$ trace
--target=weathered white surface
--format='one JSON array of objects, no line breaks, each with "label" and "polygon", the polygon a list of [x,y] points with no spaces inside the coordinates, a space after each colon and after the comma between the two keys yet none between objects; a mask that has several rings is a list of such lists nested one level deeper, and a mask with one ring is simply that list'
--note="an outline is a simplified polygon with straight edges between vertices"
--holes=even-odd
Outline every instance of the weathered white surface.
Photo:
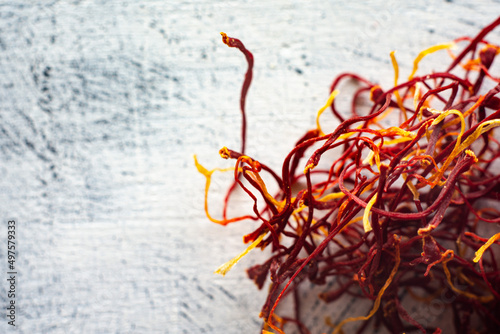
[{"label": "weathered white surface", "polygon": [[[208,222],[203,213],[204,178],[193,167],[192,154],[208,167],[227,166],[216,154],[220,146],[239,147],[239,123],[238,96],[246,65],[240,53],[221,44],[219,31],[241,39],[256,57],[254,80],[248,97],[249,153],[276,168],[297,137],[313,126],[316,109],[323,104],[332,78],[344,70],[355,71],[373,80],[389,84],[393,78],[388,53],[396,48],[402,71],[408,71],[413,58],[422,48],[467,34],[472,35],[500,14],[499,1],[420,1],[411,3],[382,0],[363,4],[317,1],[127,1],[10,1],[0,4],[0,216],[2,222],[0,249],[0,279],[5,283],[6,219],[16,217],[20,245],[17,331],[23,333],[258,333],[260,323],[257,316],[265,295],[246,279],[244,269],[259,259],[259,253],[249,255],[224,278],[211,274],[216,267],[242,250],[240,236],[254,228],[247,223],[223,228]],[[226,183],[215,180],[211,198],[215,208]],[[6,304],[6,283],[0,286],[0,303]],[[8,330],[4,316],[0,318],[0,333]],[[316,314],[319,327],[323,325],[322,314]]]}]

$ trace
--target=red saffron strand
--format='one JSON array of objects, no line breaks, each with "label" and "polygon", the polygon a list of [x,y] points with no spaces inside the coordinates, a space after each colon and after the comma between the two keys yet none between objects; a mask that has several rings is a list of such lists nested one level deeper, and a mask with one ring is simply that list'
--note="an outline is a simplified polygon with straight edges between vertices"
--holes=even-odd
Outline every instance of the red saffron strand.
[{"label": "red saffron strand", "polygon": [[[253,72],[253,65],[254,61],[252,53],[246,49],[242,42],[238,39],[233,38],[229,37],[223,32],[221,32],[222,40],[224,44],[228,45],[228,47],[233,47],[237,48],[245,55],[248,66],[244,81],[242,87],[240,98],[240,108],[242,120],[241,124],[241,145],[240,154],[243,155],[245,154],[246,144],[246,114],[245,107],[246,97],[252,80]],[[233,183],[231,187],[229,188],[225,198],[224,203],[223,216],[226,221],[227,218],[227,209],[229,198],[236,186],[236,183]]]},{"label": "red saffron strand", "polygon": [[228,37],[225,33],[221,32],[222,39],[223,43],[230,47],[234,47],[239,49],[245,56],[246,60],[248,64],[248,67],[242,87],[240,98],[240,108],[242,117],[241,138],[241,148],[240,152],[243,156],[245,154],[246,136],[246,114],[245,107],[246,97],[252,80],[254,59],[252,53],[248,51],[240,40],[234,38]]}]

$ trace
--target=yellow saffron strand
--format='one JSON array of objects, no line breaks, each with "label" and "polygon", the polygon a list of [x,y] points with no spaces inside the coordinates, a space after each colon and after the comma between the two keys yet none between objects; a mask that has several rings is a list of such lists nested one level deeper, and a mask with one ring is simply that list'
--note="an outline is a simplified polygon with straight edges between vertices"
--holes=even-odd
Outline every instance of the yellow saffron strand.
[{"label": "yellow saffron strand", "polygon": [[228,271],[231,270],[234,265],[243,257],[247,254],[259,244],[264,238],[267,234],[268,233],[263,233],[251,244],[240,254],[234,258],[220,266],[214,273],[220,274],[224,276],[225,276]]},{"label": "yellow saffron strand", "polygon": [[249,175],[259,184],[264,195],[268,200],[276,206],[279,211],[283,209],[285,201],[278,202],[268,191],[266,186],[264,182],[260,176],[257,172],[249,172]]},{"label": "yellow saffron strand", "polygon": [[198,171],[206,177],[205,191],[204,198],[204,208],[207,218],[211,221],[215,223],[225,225],[231,222],[241,220],[247,217],[240,217],[227,220],[219,220],[212,217],[209,212],[208,205],[208,194],[211,182],[212,174],[216,171],[225,172],[234,170],[234,168],[229,168],[223,169],[217,168],[210,170],[208,170],[203,166],[199,163],[196,156],[194,156],[194,161]]},{"label": "yellow saffron strand", "polygon": [[392,51],[390,54],[391,60],[394,70],[394,86],[397,86],[399,74],[399,67],[397,61],[395,57],[395,51]]},{"label": "yellow saffron strand", "polygon": [[[399,68],[397,61],[395,57],[395,51],[392,51],[390,54],[391,61],[394,69],[394,86],[398,86]],[[405,122],[407,118],[406,110],[403,105],[403,101],[400,95],[398,90],[394,90],[394,94],[396,98],[396,101],[399,107],[403,114]]]},{"label": "yellow saffron strand", "polygon": [[[455,110],[450,110],[442,114],[452,113],[460,115],[462,126],[461,132],[457,138],[457,142],[452,152],[444,163],[442,168],[438,172],[432,176],[429,180],[434,180],[434,184],[437,184],[446,170],[449,165],[458,154],[459,154],[474,142],[478,137],[492,129],[496,127],[500,126],[500,120],[492,120],[481,123],[475,131],[470,135],[460,144],[460,140],[464,132],[465,125],[462,114]],[[434,121],[436,121],[443,115],[441,115]],[[471,150],[469,154],[473,154]]]},{"label": "yellow saffron strand", "polygon": [[343,197],[346,195],[342,192],[335,192],[337,193],[332,193],[328,194],[323,197],[317,200],[323,202],[328,202],[329,200],[338,199]]},{"label": "yellow saffron strand", "polygon": [[412,80],[415,74],[418,69],[418,65],[423,58],[428,55],[437,51],[445,49],[449,49],[455,45],[454,43],[449,43],[447,44],[441,44],[433,46],[420,52],[419,54],[414,61],[414,63],[413,70],[408,79],[408,80]]},{"label": "yellow saffron strand", "polygon": [[319,119],[321,115],[327,108],[331,106],[335,98],[338,94],[339,92],[338,90],[334,90],[330,95],[326,103],[317,113],[316,121],[317,127],[321,136],[325,135],[321,129]]},{"label": "yellow saffron strand", "polygon": [[475,258],[473,260],[476,264],[482,258],[483,254],[486,250],[488,248],[499,239],[500,239],[500,233],[496,233],[498,234],[493,235],[486,243],[477,250],[475,254]]},{"label": "yellow saffron strand", "polygon": [[461,124],[461,128],[460,132],[457,137],[455,146],[453,150],[443,164],[442,168],[438,170],[439,171],[429,178],[429,181],[433,181],[435,185],[438,184],[450,164],[453,160],[464,148],[460,149],[461,145],[461,139],[465,130],[465,120],[462,113],[457,110],[450,110],[443,112],[433,110],[430,111],[442,113],[432,122],[431,126],[438,124],[448,116],[452,114],[456,115],[459,117]]},{"label": "yellow saffron strand", "polygon": [[458,149],[458,153],[457,154],[473,143],[478,137],[487,132],[493,128],[500,126],[500,120],[491,120],[481,123],[478,127],[466,140],[462,143]]},{"label": "yellow saffron strand", "polygon": [[[474,105],[469,108],[468,110],[463,113],[463,117],[466,118],[479,107],[479,106],[483,101],[485,97],[485,95],[481,95]],[[450,126],[456,125],[460,121],[458,118],[447,123],[446,124],[443,128],[444,129]]]},{"label": "yellow saffron strand", "polygon": [[[413,183],[412,182],[408,182],[406,183],[408,187],[412,193],[413,195],[414,201],[418,201],[419,199],[419,193],[417,189]],[[405,182],[406,180],[408,175],[406,173],[402,173],[402,177]]]},{"label": "yellow saffron strand", "polygon": [[397,272],[400,262],[400,258],[399,239],[396,239],[395,248],[396,248],[395,265],[389,277],[382,288],[380,290],[375,301],[373,308],[367,316],[352,317],[344,320],[336,327],[332,334],[339,334],[342,330],[342,326],[349,322],[364,320],[365,321],[371,318],[377,311],[380,305],[381,300],[384,293],[391,283],[394,277]]},{"label": "yellow saffron strand", "polygon": [[315,166],[315,164],[313,163],[311,163],[307,165],[304,169],[304,174],[307,174],[308,171],[313,169]]},{"label": "yellow saffron strand", "polygon": [[365,232],[369,232],[372,231],[372,227],[370,223],[369,216],[372,206],[374,205],[377,198],[377,194],[376,193],[369,202],[368,202],[363,215],[363,224],[364,230]]},{"label": "yellow saffron strand", "polygon": [[415,112],[420,113],[420,110],[416,110],[420,102],[421,98],[421,83],[419,82],[418,81],[415,85],[414,95],[414,99],[413,104],[414,104]]},{"label": "yellow saffron strand", "polygon": [[387,136],[398,135],[402,137],[410,139],[410,140],[415,138],[416,134],[413,132],[404,130],[398,127],[391,127],[377,131],[382,136]]},{"label": "yellow saffron strand", "polygon": [[373,164],[373,159],[375,155],[374,151],[370,151],[366,158],[362,161],[362,164],[369,164],[371,167]]}]

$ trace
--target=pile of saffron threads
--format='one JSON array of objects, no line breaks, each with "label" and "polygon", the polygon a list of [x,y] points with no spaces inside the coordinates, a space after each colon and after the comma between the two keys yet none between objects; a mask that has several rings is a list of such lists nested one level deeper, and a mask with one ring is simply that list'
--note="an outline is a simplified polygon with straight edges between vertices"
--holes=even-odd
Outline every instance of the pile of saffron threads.
[{"label": "pile of saffron threads", "polygon": [[[254,248],[270,249],[270,259],[248,269],[248,275],[260,289],[268,282],[268,295],[260,314],[263,319],[262,333],[285,333],[286,329],[304,334],[310,332],[301,318],[300,287],[312,284],[325,287],[317,298],[331,305],[332,315],[343,306],[334,304],[341,296],[349,295],[373,305],[367,314],[350,314],[348,318],[333,323],[328,313],[324,315],[332,333],[369,333],[384,326],[389,333],[497,333],[500,326],[500,164],[500,144],[494,131],[500,124],[500,73],[491,73],[490,68],[500,50],[500,46],[492,44],[487,35],[500,24],[499,18],[472,37],[461,37],[451,43],[431,47],[421,52],[415,60],[413,71],[406,81],[399,80],[398,66],[394,53],[390,54],[395,74],[394,87],[385,89],[354,73],[342,73],[332,83],[330,97],[317,114],[316,128],[306,132],[284,159],[281,171],[274,171],[265,165],[265,156],[254,157],[245,153],[245,98],[252,79],[253,56],[240,41],[221,33],[224,43],[241,51],[247,59],[248,67],[241,93],[242,145],[239,152],[223,147],[219,153],[223,158],[236,160],[233,172],[234,182],[226,195],[221,220],[209,215],[207,198],[212,174],[222,169],[208,170],[195,160],[198,170],[206,177],[205,208],[209,220],[224,225],[239,221],[255,225],[255,231],[243,237],[248,249],[215,271],[223,275],[242,257]],[[428,303],[447,295],[446,306],[452,328],[418,322],[404,306],[403,299],[410,298],[415,303]],[[437,51],[450,53],[452,63],[446,68],[425,75],[418,72],[418,64],[424,57]],[[234,187],[240,187],[253,201],[248,214],[231,218],[226,213]],[[334,100],[340,85],[347,80],[358,86],[348,110],[338,110]],[[324,133],[321,124],[329,116],[341,124],[331,133]],[[283,300],[294,303],[292,315],[280,315],[278,307]],[[280,190],[270,195],[262,174],[274,181]],[[362,98],[369,99],[369,105],[357,103]],[[333,159],[326,152],[341,152]],[[358,327],[345,324],[358,321]],[[391,121],[393,126],[382,126]]]}]

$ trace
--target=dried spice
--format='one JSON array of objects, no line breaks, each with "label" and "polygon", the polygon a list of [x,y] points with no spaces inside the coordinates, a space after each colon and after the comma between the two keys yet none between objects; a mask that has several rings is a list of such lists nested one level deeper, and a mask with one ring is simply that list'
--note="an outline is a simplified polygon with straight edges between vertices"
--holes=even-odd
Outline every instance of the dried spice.
[{"label": "dried spice", "polygon": [[[334,302],[344,295],[352,295],[373,305],[367,314],[354,314],[336,323],[328,320],[333,333],[342,333],[347,323],[361,322],[358,327],[350,327],[349,332],[370,333],[370,328],[385,327],[390,333],[419,332],[494,333],[500,328],[500,272],[499,268],[500,210],[500,144],[494,131],[500,124],[500,79],[498,73],[489,72],[500,48],[487,39],[487,35],[500,24],[500,17],[473,38],[466,37],[422,51],[415,60],[413,69],[407,81],[400,82],[398,65],[394,53],[390,54],[395,74],[394,86],[386,90],[354,73],[342,73],[333,82],[326,104],[318,111],[316,127],[302,136],[283,161],[281,174],[264,165],[265,157],[251,157],[245,153],[245,99],[252,77],[253,57],[240,41],[222,33],[224,43],[243,52],[249,65],[242,88],[240,106],[242,114],[242,146],[239,152],[223,147],[219,153],[223,158],[236,160],[233,172],[234,184],[229,190],[224,203],[223,218],[218,221],[209,214],[207,199],[212,173],[194,160],[198,170],[206,176],[205,209],[210,220],[223,225],[242,220],[252,220],[257,228],[243,239],[249,246],[244,252],[219,268],[216,272],[224,274],[243,256],[255,247],[271,249],[269,260],[248,269],[248,276],[261,288],[269,282],[268,296],[260,315],[263,319],[263,333],[282,333],[295,326],[300,333],[309,333],[301,316],[301,302],[298,291],[311,283],[325,288],[318,298],[338,309]],[[414,303],[429,303],[443,295],[450,296],[446,305],[452,315],[453,329],[419,322],[405,306],[408,298]],[[254,202],[247,215],[233,218],[226,218],[229,195],[235,187],[240,187]],[[418,70],[419,62],[432,53],[448,51],[452,60],[447,69],[422,75]],[[338,87],[348,79],[358,85],[349,111],[337,109],[335,98],[339,93]],[[332,133],[324,133],[321,124],[328,115],[341,123]],[[281,302],[294,303],[294,315],[278,315]],[[264,173],[276,182],[279,191],[271,195],[264,181]],[[363,96],[370,100],[370,105],[357,103]],[[324,154],[334,150],[337,154],[334,160]],[[462,49],[457,55],[451,51],[452,45]]]}]

